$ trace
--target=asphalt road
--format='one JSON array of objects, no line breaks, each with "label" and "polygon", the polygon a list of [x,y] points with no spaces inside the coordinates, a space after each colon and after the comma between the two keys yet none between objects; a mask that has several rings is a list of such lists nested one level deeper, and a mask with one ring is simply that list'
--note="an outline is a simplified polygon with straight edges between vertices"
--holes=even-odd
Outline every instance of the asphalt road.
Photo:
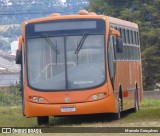
[{"label": "asphalt road", "polygon": [[160,89],[159,91],[155,91],[151,90],[153,91],[144,91],[143,99],[153,99],[160,100]]}]

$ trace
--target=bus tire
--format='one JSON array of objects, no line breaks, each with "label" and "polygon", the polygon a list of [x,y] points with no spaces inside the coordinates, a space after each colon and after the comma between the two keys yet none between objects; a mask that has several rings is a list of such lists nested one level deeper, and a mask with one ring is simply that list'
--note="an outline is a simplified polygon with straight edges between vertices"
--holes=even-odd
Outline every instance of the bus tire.
[{"label": "bus tire", "polygon": [[38,125],[42,125],[49,124],[49,117],[47,116],[39,116],[41,117],[37,117],[37,121]]},{"label": "bus tire", "polygon": [[136,86],[134,98],[135,103],[134,112],[138,112],[139,108],[139,104],[138,95],[138,90],[137,86]]}]

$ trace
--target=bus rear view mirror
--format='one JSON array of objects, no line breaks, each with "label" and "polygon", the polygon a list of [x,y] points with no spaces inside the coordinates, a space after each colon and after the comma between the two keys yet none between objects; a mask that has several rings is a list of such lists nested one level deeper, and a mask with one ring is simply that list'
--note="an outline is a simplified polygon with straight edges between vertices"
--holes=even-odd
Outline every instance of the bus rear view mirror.
[{"label": "bus rear view mirror", "polygon": [[16,54],[16,64],[21,64],[22,62],[22,36],[19,37],[19,41],[18,48]]},{"label": "bus rear view mirror", "polygon": [[17,51],[19,50],[17,48],[16,55],[16,64],[21,64],[22,62],[22,58],[21,51]]},{"label": "bus rear view mirror", "polygon": [[123,51],[123,43],[120,32],[117,30],[113,28],[110,28],[110,35],[112,35],[116,36],[116,52],[118,53],[122,53]]},{"label": "bus rear view mirror", "polygon": [[122,53],[123,51],[123,42],[122,38],[118,37],[116,39],[116,52],[118,53]]},{"label": "bus rear view mirror", "polygon": [[115,35],[116,37],[120,37],[120,32],[112,28],[110,28],[110,35]]}]

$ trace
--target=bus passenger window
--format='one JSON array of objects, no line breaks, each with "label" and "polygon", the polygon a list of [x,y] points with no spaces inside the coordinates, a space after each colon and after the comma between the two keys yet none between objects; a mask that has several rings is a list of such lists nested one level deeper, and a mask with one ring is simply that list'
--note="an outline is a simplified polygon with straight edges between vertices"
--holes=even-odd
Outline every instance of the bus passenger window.
[{"label": "bus passenger window", "polygon": [[131,44],[134,44],[133,33],[132,29],[130,32],[131,34]]},{"label": "bus passenger window", "polygon": [[115,36],[112,36],[112,40],[114,51],[115,57],[116,59],[116,40]]},{"label": "bus passenger window", "polygon": [[140,60],[140,47],[138,47],[138,60]]},{"label": "bus passenger window", "polygon": [[129,31],[128,29],[129,37],[129,44],[132,44],[131,33],[130,29]]},{"label": "bus passenger window", "polygon": [[123,49],[123,59],[126,60],[127,60],[127,56],[128,58],[127,53],[127,46],[124,46]]},{"label": "bus passenger window", "polygon": [[129,30],[126,30],[127,34],[126,32],[127,40],[127,44],[130,44],[130,39],[129,34]]},{"label": "bus passenger window", "polygon": [[126,43],[126,36],[125,29],[122,29],[123,39],[123,43],[127,44]]},{"label": "bus passenger window", "polygon": [[128,46],[128,60],[131,60],[132,56],[131,58],[132,55],[131,46]]},{"label": "bus passenger window", "polygon": [[138,31],[137,33],[137,37],[138,45],[140,45],[139,33]]},{"label": "bus passenger window", "polygon": [[122,28],[118,29],[121,31],[118,32],[120,32],[122,40],[123,40],[123,44],[124,42],[124,38]]},{"label": "bus passenger window", "polygon": [[136,48],[138,47],[134,46],[134,60],[137,60],[136,52]]},{"label": "bus passenger window", "polygon": [[138,60],[138,48],[139,47],[135,46],[135,60]]},{"label": "bus passenger window", "polygon": [[114,47],[116,56],[116,60],[123,60],[123,52],[117,53],[116,44],[116,37],[114,36],[113,40],[114,38],[113,42],[114,40]]},{"label": "bus passenger window", "polygon": [[131,60],[134,60],[134,46],[131,46]]},{"label": "bus passenger window", "polygon": [[133,35],[134,45],[138,45],[136,43],[136,33],[137,32],[133,31]]}]

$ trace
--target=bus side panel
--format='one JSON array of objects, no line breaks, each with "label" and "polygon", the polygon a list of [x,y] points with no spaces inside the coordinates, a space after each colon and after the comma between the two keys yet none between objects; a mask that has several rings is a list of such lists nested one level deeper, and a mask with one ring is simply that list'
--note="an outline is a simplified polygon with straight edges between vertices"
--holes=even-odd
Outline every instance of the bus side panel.
[{"label": "bus side panel", "polygon": [[139,69],[138,71],[136,66],[138,65],[137,62],[132,61],[128,62],[130,61],[119,61],[115,62],[117,63],[116,75],[115,90],[117,92],[119,92],[119,90],[120,84],[122,88],[123,110],[125,110],[129,109],[134,108],[135,104],[134,105],[135,101],[134,99],[136,83],[138,78],[137,76],[140,76]]}]

